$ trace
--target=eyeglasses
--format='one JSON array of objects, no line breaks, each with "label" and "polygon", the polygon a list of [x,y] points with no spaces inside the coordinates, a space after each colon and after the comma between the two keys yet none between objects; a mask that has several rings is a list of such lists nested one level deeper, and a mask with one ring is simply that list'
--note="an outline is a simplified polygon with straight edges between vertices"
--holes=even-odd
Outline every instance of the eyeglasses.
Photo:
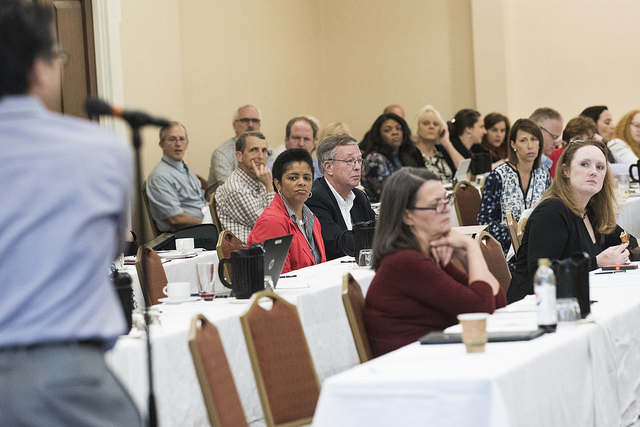
[{"label": "eyeglasses", "polygon": [[327,159],[330,161],[337,161],[346,163],[347,166],[351,168],[355,167],[356,162],[361,166],[363,163],[363,158],[361,157],[356,159],[353,158],[345,160],[337,159]]},{"label": "eyeglasses", "polygon": [[556,135],[552,133],[548,130],[541,126],[539,126],[541,130],[542,130],[548,133],[553,139],[553,140],[557,141],[561,139],[561,135]]},{"label": "eyeglasses", "polygon": [[238,121],[244,124],[252,123],[255,124],[259,124],[261,121],[261,119],[255,118],[241,118],[235,120]]},{"label": "eyeglasses", "polygon": [[427,207],[414,207],[408,209],[413,210],[433,210],[437,213],[443,213],[447,207],[449,207],[453,205],[455,198],[453,193],[447,193],[444,198],[433,206]]},{"label": "eyeglasses", "polygon": [[47,52],[44,56],[49,60],[56,60],[60,61],[61,65],[65,66],[69,61],[69,55],[66,51],[62,50],[52,50],[54,51]]}]

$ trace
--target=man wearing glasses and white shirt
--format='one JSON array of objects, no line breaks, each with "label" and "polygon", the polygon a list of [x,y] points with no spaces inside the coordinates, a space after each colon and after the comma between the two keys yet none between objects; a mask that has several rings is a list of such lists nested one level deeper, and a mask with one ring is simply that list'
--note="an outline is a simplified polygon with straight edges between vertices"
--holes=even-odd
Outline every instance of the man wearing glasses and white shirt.
[{"label": "man wearing glasses and white shirt", "polygon": [[553,162],[549,157],[555,148],[562,146],[563,119],[559,112],[549,107],[542,107],[535,110],[531,115],[529,119],[536,123],[540,129],[544,139],[543,152],[541,158],[541,165],[548,170],[552,167]]},{"label": "man wearing glasses and white shirt", "polygon": [[347,255],[354,256],[354,240],[352,230],[353,223],[374,220],[375,214],[366,195],[360,190],[356,188],[360,182],[362,162],[362,156],[356,139],[348,135],[335,135],[323,140],[318,147],[318,163],[323,176],[315,180],[312,187],[312,195],[305,203],[317,217],[321,225],[327,260],[338,258]]},{"label": "man wearing glasses and white shirt", "polygon": [[232,124],[235,132],[235,136],[227,140],[212,153],[210,167],[206,197],[208,198],[229,176],[238,166],[236,155],[236,144],[237,138],[245,132],[254,131],[260,131],[261,125],[261,112],[257,107],[250,105],[244,105],[236,110],[234,115]]}]

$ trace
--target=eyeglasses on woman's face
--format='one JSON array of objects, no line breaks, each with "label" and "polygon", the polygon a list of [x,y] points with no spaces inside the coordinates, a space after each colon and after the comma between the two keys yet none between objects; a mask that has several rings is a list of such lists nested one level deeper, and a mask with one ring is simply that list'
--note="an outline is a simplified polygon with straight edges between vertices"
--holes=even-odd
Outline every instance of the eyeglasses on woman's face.
[{"label": "eyeglasses on woman's face", "polygon": [[453,193],[447,193],[444,198],[436,202],[433,206],[423,207],[418,207],[416,206],[408,208],[411,210],[433,210],[437,213],[442,213],[449,207],[453,205],[455,199]]}]

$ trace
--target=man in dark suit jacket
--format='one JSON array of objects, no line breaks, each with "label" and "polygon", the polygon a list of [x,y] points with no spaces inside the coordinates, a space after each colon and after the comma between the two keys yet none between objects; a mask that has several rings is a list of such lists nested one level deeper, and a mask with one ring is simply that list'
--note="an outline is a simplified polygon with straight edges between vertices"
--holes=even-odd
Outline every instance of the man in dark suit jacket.
[{"label": "man in dark suit jacket", "polygon": [[315,180],[312,189],[312,195],[305,203],[313,212],[320,222],[325,246],[327,261],[347,255],[354,256],[354,240],[352,231],[352,225],[358,222],[374,220],[375,214],[366,195],[360,190],[356,188],[360,181],[362,161],[362,156],[356,139],[348,135],[335,135],[323,140],[318,147],[318,164],[324,176]]}]

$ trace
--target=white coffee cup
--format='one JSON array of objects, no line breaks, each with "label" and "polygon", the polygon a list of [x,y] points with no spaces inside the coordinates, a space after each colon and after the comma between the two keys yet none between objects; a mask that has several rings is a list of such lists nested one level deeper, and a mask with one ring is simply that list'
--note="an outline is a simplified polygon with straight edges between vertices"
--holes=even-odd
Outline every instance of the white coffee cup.
[{"label": "white coffee cup", "polygon": [[191,287],[189,282],[170,282],[163,288],[163,292],[170,300],[182,300],[186,299],[190,297],[190,291]]},{"label": "white coffee cup", "polygon": [[180,239],[176,239],[175,242],[176,250],[182,253],[187,253],[185,252],[193,251],[195,247],[194,244],[194,238],[182,238]]}]

